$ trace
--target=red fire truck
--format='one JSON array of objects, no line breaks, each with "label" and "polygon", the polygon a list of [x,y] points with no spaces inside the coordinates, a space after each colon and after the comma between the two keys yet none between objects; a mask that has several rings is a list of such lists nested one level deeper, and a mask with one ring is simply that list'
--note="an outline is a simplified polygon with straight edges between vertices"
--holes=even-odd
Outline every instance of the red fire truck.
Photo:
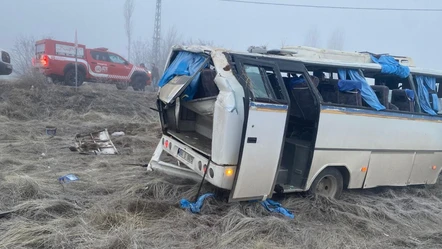
[{"label": "red fire truck", "polygon": [[[144,68],[133,65],[119,55],[109,51],[105,48],[88,49],[85,45],[78,44],[77,55],[77,83],[79,87],[84,82],[111,83],[116,84],[117,88],[121,90],[126,90],[130,85],[136,91],[144,91],[146,86],[151,84],[151,72]],[[76,86],[75,75],[75,43],[59,41],[50,39],[44,39],[36,42],[35,46],[35,56],[33,59],[33,67],[37,70],[54,81],[59,81],[69,86]]]}]

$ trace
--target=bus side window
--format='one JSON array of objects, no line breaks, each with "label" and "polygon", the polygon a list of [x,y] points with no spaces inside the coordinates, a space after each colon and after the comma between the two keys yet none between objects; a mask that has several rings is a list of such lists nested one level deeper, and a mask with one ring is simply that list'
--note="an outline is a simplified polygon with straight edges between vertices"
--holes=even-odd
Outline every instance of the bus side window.
[{"label": "bus side window", "polygon": [[254,98],[264,100],[262,99],[273,100],[284,100],[284,96],[280,87],[277,79],[275,73],[272,68],[268,68],[260,66],[249,65],[245,64],[244,66],[245,72],[247,76],[250,80],[248,86],[252,93]]}]

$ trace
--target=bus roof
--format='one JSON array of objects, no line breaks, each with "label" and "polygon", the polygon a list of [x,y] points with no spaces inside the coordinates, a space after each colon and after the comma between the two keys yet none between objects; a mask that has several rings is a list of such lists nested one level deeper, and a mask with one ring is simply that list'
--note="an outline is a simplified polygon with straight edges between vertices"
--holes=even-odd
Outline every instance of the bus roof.
[{"label": "bus roof", "polygon": [[[338,61],[342,61],[354,63],[373,63],[370,54],[375,54],[368,52],[352,52],[330,49],[322,49],[313,47],[303,46],[292,46],[290,47],[285,47],[281,48],[281,50],[294,52],[293,56],[295,57],[312,58],[321,60],[324,59],[328,59]],[[390,55],[397,61],[401,64],[405,66],[414,67],[415,65],[413,60],[411,57]],[[380,54],[383,55],[389,55],[387,54]]]},{"label": "bus roof", "polygon": [[[310,65],[352,68],[355,69],[361,69],[377,71],[381,72],[381,65],[372,62],[368,52],[364,52],[360,53],[356,52],[348,52],[336,50],[324,50],[313,48],[303,46],[291,47],[286,47],[280,50],[270,50],[268,53],[260,53],[236,51],[220,48],[205,46],[191,45],[193,46],[174,46],[172,50],[182,50],[192,52],[210,52],[217,51],[240,55],[249,56],[268,58],[276,58],[285,60],[298,61]],[[412,58],[404,56],[392,56],[397,60],[402,60],[404,63],[407,59],[413,66],[409,66],[410,72],[413,74],[419,74],[437,77],[442,77],[442,70],[422,68],[414,66]],[[323,52],[317,53],[320,50]],[[299,54],[298,51],[302,51]]]},{"label": "bus roof", "polygon": [[423,68],[413,67],[415,68],[410,67],[410,70],[411,74],[419,74],[441,78],[442,78],[442,70],[431,69]]}]

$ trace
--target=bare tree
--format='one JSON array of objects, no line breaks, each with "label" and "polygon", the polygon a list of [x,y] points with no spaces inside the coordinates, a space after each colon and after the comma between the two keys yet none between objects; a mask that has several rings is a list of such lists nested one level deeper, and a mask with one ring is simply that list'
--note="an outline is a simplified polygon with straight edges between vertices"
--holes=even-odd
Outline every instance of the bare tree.
[{"label": "bare tree", "polygon": [[132,20],[132,16],[134,11],[135,5],[134,0],[126,0],[124,6],[125,29],[128,42],[128,59],[130,62],[131,51],[132,35],[133,25]]},{"label": "bare tree", "polygon": [[[195,39],[190,38],[186,40],[182,36],[175,27],[170,27],[167,31],[162,37],[160,44],[159,59],[157,66],[161,73],[165,65],[170,52],[172,46],[177,45],[195,45],[214,46],[213,42],[209,40]],[[141,63],[153,63],[153,47],[151,43],[146,40],[139,39],[132,43],[132,54],[134,63],[138,64]]]},{"label": "bare tree", "polygon": [[189,38],[191,39],[189,39],[185,41],[181,42],[181,45],[186,45],[184,46],[193,45],[210,46],[211,46],[215,45],[213,41],[198,39]]},{"label": "bare tree", "polygon": [[32,59],[35,55],[35,38],[32,36],[25,36],[21,35],[16,38],[12,51],[12,58],[14,65],[14,72],[20,76],[26,75],[31,72],[32,64]]},{"label": "bare tree", "polygon": [[305,38],[304,45],[314,47],[318,47],[320,43],[320,35],[317,27],[316,26],[312,28],[311,28],[309,32],[307,34]]},{"label": "bare tree", "polygon": [[151,44],[148,40],[144,41],[140,39],[138,39],[138,40],[132,43],[132,60],[134,64],[138,65],[141,63],[147,63],[151,61],[152,55],[152,49]]},{"label": "bare tree", "polygon": [[326,46],[330,49],[342,50],[344,47],[344,31],[341,29],[336,29],[332,34],[328,41],[328,46]]},{"label": "bare tree", "polygon": [[166,63],[167,58],[170,52],[172,46],[177,45],[181,45],[183,40],[182,35],[177,31],[176,27],[171,27],[167,32],[166,34],[162,36],[163,38],[161,41],[159,54],[159,58],[157,67],[158,67],[161,72]]}]

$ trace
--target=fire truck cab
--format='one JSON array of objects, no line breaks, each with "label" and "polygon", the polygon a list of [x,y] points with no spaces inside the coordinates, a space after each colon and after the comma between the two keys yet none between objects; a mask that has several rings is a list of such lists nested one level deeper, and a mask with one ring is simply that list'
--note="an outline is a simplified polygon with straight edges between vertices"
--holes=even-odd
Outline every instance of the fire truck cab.
[{"label": "fire truck cab", "polygon": [[110,51],[106,48],[100,48],[88,49],[84,44],[78,44],[77,55],[76,61],[76,51],[74,43],[60,41],[49,39],[44,39],[36,42],[35,53],[33,60],[33,67],[37,70],[54,81],[59,81],[69,86],[76,86],[75,75],[75,63],[77,60],[77,82],[78,86],[82,85],[85,81],[91,82],[116,84],[117,88],[121,90],[126,90],[130,85],[136,91],[144,91],[146,86],[151,84],[151,72],[141,67],[135,66],[119,55]]}]

